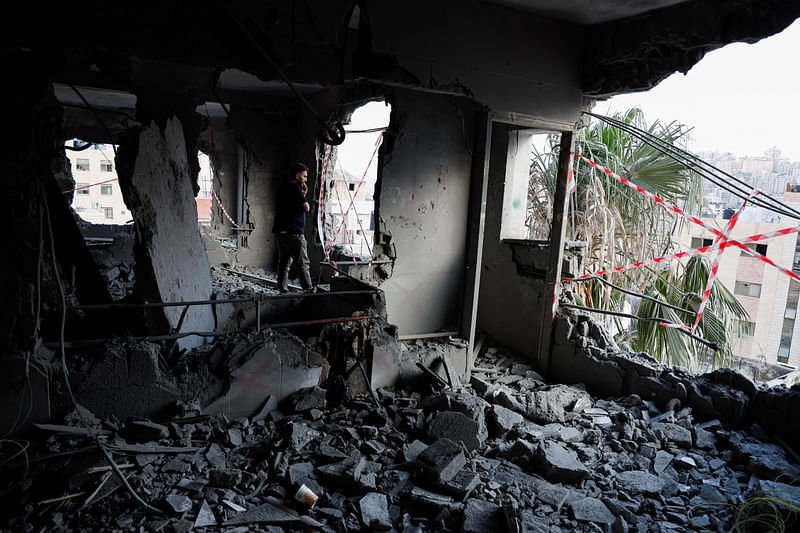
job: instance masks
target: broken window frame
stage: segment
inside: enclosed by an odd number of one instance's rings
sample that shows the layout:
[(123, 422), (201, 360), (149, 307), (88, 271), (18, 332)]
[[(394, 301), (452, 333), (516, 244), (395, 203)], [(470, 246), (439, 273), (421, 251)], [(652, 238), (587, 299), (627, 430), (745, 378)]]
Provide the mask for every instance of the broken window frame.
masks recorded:
[[(552, 223), (555, 186), (555, 174), (552, 178), (553, 183), (547, 183), (547, 176), (540, 176), (538, 185), (532, 171), (534, 157), (541, 159), (554, 158), (544, 166), (557, 174), (558, 149), (563, 131), (553, 128), (517, 127), (510, 130), (507, 155), (499, 240), (505, 243), (525, 242), (545, 245), (549, 244), (549, 234)], [(549, 221), (545, 224), (537, 224), (531, 211), (531, 204), (539, 198), (539, 204), (544, 203), (545, 217)], [(537, 148), (549, 145), (549, 151)], [(541, 186), (535, 192), (531, 190), (537, 185)], [(535, 232), (545, 230), (546, 236)]]

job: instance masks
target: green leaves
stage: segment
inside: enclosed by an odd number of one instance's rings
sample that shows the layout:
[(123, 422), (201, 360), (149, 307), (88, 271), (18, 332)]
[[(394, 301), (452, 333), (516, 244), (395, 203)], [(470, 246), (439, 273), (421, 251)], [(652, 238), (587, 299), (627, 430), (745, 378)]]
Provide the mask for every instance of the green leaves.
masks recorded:
[[(574, 172), (577, 182), (577, 193), (571, 201), (568, 232), (569, 238), (586, 241), (588, 245), (584, 268), (585, 274), (670, 254), (676, 251), (672, 236), (686, 222), (649, 199), (578, 158), (574, 158)], [(575, 151), (691, 214), (699, 214), (702, 206), (702, 180), (700, 176), (654, 146), (656, 142), (644, 142), (624, 131), (600, 121), (594, 121), (579, 134)], [(675, 329), (640, 321), (620, 336), (630, 338), (633, 349), (649, 352), (662, 361), (697, 369), (708, 362), (714, 366), (729, 362), (732, 357), (731, 341), (737, 339), (738, 323), (748, 315), (733, 295), (721, 283), (716, 282), (697, 333), (719, 344), (720, 350), (715, 353)], [(665, 265), (662, 270), (638, 268), (613, 277), (612, 282), (690, 310), (697, 310), (708, 276), (708, 265), (701, 257), (695, 257), (685, 264)], [(550, 151), (532, 156), (528, 219), (531, 238), (547, 238), (542, 228), (549, 228), (556, 171), (557, 136), (550, 138)], [(689, 128), (677, 122), (656, 121), (647, 126), (642, 110), (634, 108), (613, 117), (657, 136), (665, 144), (682, 147), (688, 136)], [(619, 310), (629, 299), (595, 280), (577, 285), (578, 298), (590, 307)], [(643, 300), (634, 311), (641, 317), (658, 317), (670, 322), (692, 325), (695, 317)]]

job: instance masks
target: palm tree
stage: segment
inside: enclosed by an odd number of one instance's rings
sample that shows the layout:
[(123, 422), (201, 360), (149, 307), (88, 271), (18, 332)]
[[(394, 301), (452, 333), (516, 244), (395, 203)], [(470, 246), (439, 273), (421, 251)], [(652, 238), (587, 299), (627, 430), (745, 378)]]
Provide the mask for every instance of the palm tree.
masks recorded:
[[(572, 196), (568, 237), (588, 243), (584, 271), (593, 272), (669, 254), (675, 250), (673, 235), (683, 227), (684, 221), (613, 178), (576, 158), (574, 164), (578, 192)], [(690, 213), (698, 214), (702, 206), (702, 177), (667, 155), (623, 130), (599, 121), (594, 121), (581, 131), (576, 143), (576, 152)], [(639, 268), (615, 276), (614, 283), (671, 303), (679, 302), (693, 310), (697, 307), (708, 276), (708, 265), (698, 256), (684, 265), (676, 264), (661, 270)], [(675, 329), (668, 329), (651, 322), (632, 324), (620, 337), (630, 340), (633, 348), (652, 353), (657, 359), (697, 369), (706, 354), (695, 342)], [(704, 337), (720, 344), (720, 349), (712, 360), (714, 364), (731, 361), (730, 331), (735, 330), (736, 320), (744, 320), (747, 314), (729, 290), (716, 283), (710, 302), (698, 329)], [(528, 218), (531, 228), (547, 227), (551, 218), (555, 181), (557, 137), (552, 136), (548, 147), (532, 155)], [(658, 137), (669, 144), (679, 146), (685, 142), (689, 129), (682, 124), (657, 120), (648, 126), (640, 109), (634, 108), (613, 117)], [(589, 281), (575, 287), (579, 300), (589, 307), (619, 310), (630, 298), (597, 281)], [(672, 322), (692, 324), (694, 317), (643, 300), (636, 311), (639, 316), (661, 317)], [(608, 317), (606, 326), (615, 325), (618, 332), (627, 328), (617, 319)]]

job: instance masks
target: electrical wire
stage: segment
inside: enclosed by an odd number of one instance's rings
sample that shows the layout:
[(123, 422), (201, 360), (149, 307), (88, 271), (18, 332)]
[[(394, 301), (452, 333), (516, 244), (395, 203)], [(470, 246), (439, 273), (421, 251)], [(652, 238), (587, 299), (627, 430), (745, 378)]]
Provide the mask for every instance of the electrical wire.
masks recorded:
[[(679, 163), (696, 172), (716, 185), (743, 200), (747, 198), (752, 190), (751, 185), (692, 154), (669, 143), (637, 127), (614, 118), (585, 111), (581, 112), (629, 133)], [(793, 218), (800, 219), (800, 211), (769, 195), (762, 193), (758, 199), (751, 200), (752, 204), (762, 207), (776, 213)], [(734, 185), (726, 180), (731, 180), (738, 185)], [(724, 177), (717, 175), (714, 171), (721, 173)]]
[(653, 302), (661, 306), (669, 308), (679, 312), (691, 315), (696, 316), (695, 312), (664, 302), (656, 298), (648, 296), (647, 295), (623, 288), (608, 281), (599, 276), (594, 276), (594, 277), (572, 280), (578, 282), (584, 282), (592, 280), (596, 280), (614, 289), (627, 294)]
[[(655, 148), (677, 162), (696, 172), (706, 179), (737, 197), (743, 200), (747, 198), (752, 190), (752, 186), (735, 177), (720, 170), (699, 158), (672, 145), (645, 131), (623, 122), (609, 117), (605, 117), (601, 119), (611, 125), (619, 128), (642, 140), (646, 144)], [(763, 200), (757, 199), (750, 202), (754, 205), (762, 207), (776, 213), (793, 218), (800, 218), (800, 212), (769, 195), (762, 194)], [(724, 178), (718, 176), (711, 171), (701, 166), (701, 164), (709, 166), (724, 173), (729, 179), (744, 185), (745, 189), (741, 187), (727, 183)], [(689, 161), (682, 160), (675, 156), (676, 153)], [(787, 209), (779, 209), (775, 205), (781, 206)], [(601, 117), (600, 115), (591, 114), (592, 116)], [(771, 206), (768, 202), (776, 204)]]
[(343, 143), (345, 138), (345, 130), (340, 120), (335, 125), (335, 129), (329, 126), (327, 122), (318, 114), (316, 110), (297, 88), (287, 75), (282, 71), (267, 51), (244, 24), (229, 5), (226, 0), (219, 0), (219, 2), (230, 17), (272, 68), (287, 85), (292, 92), (309, 111), (323, 128), (327, 134), (327, 138), (323, 138), (324, 143), (334, 145), (339, 145)]
[[(740, 179), (704, 161), (698, 157), (675, 146), (637, 127), (614, 118), (595, 114), (588, 112), (583, 112), (629, 133), (668, 156), (677, 162), (697, 172), (713, 183), (742, 199), (747, 198), (752, 190), (752, 186)], [(800, 215), (799, 211), (768, 195), (761, 193), (763, 198), (785, 208), (795, 214), (793, 215), (781, 210), (774, 211), (795, 218)], [(723, 174), (728, 178), (744, 187), (731, 186), (722, 178), (700, 165), (705, 165)], [(776, 208), (767, 205), (759, 199), (751, 203), (773, 210)], [(678, 159), (674, 154), (686, 159), (687, 161)]]
[(79, 97), (94, 116), (106, 133), (108, 137), (114, 152), (115, 160), (117, 155), (115, 142), (113, 136), (105, 123), (97, 111), (74, 85), (70, 84), (70, 86), (73, 90)]
[[(676, 324), (664, 319), (652, 317), (639, 317), (633, 314), (587, 307), (570, 304), (560, 303), (560, 307), (580, 310), (592, 313), (596, 313), (628, 318), (639, 321), (647, 321), (677, 326)], [(680, 328), (674, 328), (679, 332), (690, 337), (694, 340), (703, 344), (716, 351), (720, 348), (717, 343), (707, 340), (695, 335), (688, 331)]]

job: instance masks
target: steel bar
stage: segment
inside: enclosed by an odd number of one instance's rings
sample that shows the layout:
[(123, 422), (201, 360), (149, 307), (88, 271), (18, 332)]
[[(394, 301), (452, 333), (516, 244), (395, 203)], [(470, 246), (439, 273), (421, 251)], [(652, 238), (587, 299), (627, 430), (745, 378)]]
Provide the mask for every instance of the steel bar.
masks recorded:
[[(146, 342), (155, 342), (173, 340), (190, 336), (215, 337), (247, 331), (252, 332), (252, 327), (224, 330), (218, 330), (206, 332), (189, 332), (167, 335), (160, 335), (137, 337), (123, 337), (127, 339)], [(378, 318), (378, 317), (370, 315), (363, 315), (354, 317), (346, 317), (288, 322), (269, 324), (264, 324), (261, 329), (272, 328), (272, 329), (348, 322), (355, 321)], [(100, 345), (113, 339), (111, 338), (102, 338), (68, 342), (63, 343), (64, 348), (70, 348)], [(49, 348), (56, 348), (63, 345), (60, 342), (47, 342), (42, 345)]]
[(118, 304), (94, 304), (80, 305), (69, 308), (69, 310), (79, 310), (83, 311), (94, 310), (137, 309), (156, 308), (182, 306), (226, 304), (231, 303), (248, 303), (255, 300), (260, 301), (277, 299), (308, 298), (332, 296), (342, 296), (362, 294), (375, 294), (379, 290), (374, 289), (370, 290), (360, 290), (329, 292), (305, 293), (293, 293), (262, 295), (258, 295), (253, 298), (238, 298), (201, 300), (170, 302), (151, 302), (139, 304), (128, 303)]

